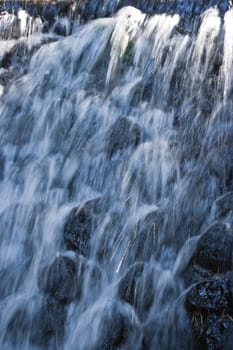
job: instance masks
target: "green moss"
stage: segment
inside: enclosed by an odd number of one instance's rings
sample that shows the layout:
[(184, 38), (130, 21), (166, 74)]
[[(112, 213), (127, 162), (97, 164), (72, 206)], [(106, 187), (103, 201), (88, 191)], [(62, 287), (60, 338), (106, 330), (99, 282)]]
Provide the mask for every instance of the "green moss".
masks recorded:
[(133, 41), (129, 41), (129, 42), (126, 49), (124, 54), (123, 57), (123, 63), (130, 64), (133, 58), (133, 57), (135, 42)]

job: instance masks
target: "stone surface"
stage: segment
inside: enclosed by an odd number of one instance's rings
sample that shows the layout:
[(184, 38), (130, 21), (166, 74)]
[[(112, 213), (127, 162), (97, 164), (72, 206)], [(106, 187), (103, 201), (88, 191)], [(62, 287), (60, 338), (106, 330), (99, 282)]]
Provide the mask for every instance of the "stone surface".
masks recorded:
[(52, 297), (58, 301), (62, 303), (66, 303), (72, 301), (76, 297), (77, 291), (77, 286), (78, 282), (76, 274), (76, 265), (74, 260), (66, 256), (60, 256), (55, 258), (53, 262), (39, 271), (38, 278), (38, 285), (40, 290), (44, 293)]
[(138, 124), (134, 123), (128, 119), (124, 117), (120, 117), (110, 128), (106, 144), (106, 151), (109, 158), (110, 158), (119, 151), (123, 151), (127, 149), (128, 148), (135, 148), (140, 142), (142, 136), (141, 135), (141, 130)]
[(229, 310), (231, 306), (230, 305), (230, 295), (226, 280), (219, 278), (211, 278), (213, 279), (206, 280), (201, 282), (196, 285), (192, 286), (188, 292), (186, 298), (186, 308), (189, 310), (205, 311), (207, 312), (211, 311), (216, 312), (221, 312), (225, 310)]
[(99, 198), (92, 200), (86, 202), (82, 205), (75, 208), (71, 211), (66, 221), (64, 228), (64, 239), (67, 249), (76, 251), (78, 253), (84, 256), (88, 256), (90, 252), (90, 240), (96, 226), (96, 215), (98, 214)]
[(24, 301), (12, 315), (9, 321), (7, 329), (7, 337), (12, 344), (16, 344), (22, 348), (24, 348), (26, 340), (32, 345), (41, 347), (45, 349), (60, 346), (63, 340), (64, 332), (64, 327), (66, 316), (66, 310), (63, 305), (60, 304), (55, 300), (51, 298), (39, 300), (35, 298), (28, 301)]
[(197, 243), (197, 246), (195, 254), (196, 262), (201, 266), (214, 272), (226, 272), (232, 268), (232, 263), (233, 241), (233, 235), (229, 233), (225, 224), (220, 224), (220, 223), (212, 226), (205, 231), (200, 237)]
[(137, 337), (138, 344), (140, 341), (140, 332), (136, 322), (129, 310), (123, 308), (119, 303), (113, 302), (105, 307), (101, 316), (100, 326), (98, 330), (99, 336), (98, 340), (93, 348), (95, 350), (103, 349), (106, 350), (131, 349), (134, 343), (133, 342)]
[(148, 312), (152, 304), (154, 299), (153, 276), (152, 271), (146, 269), (145, 265), (141, 263), (136, 263), (131, 267), (121, 280), (119, 284), (119, 290), (118, 288), (119, 297), (123, 300), (134, 306), (135, 309), (139, 316), (142, 317)]
[(203, 329), (201, 336), (201, 349), (206, 350), (231, 350), (233, 342), (233, 319), (229, 316), (222, 317), (222, 318), (218, 316), (213, 314), (208, 316), (204, 324)]
[(230, 223), (232, 223), (233, 209), (233, 192), (228, 192), (220, 197), (215, 201), (213, 209), (214, 213), (213, 213), (216, 220), (223, 219), (223, 217), (226, 221), (230, 221)]

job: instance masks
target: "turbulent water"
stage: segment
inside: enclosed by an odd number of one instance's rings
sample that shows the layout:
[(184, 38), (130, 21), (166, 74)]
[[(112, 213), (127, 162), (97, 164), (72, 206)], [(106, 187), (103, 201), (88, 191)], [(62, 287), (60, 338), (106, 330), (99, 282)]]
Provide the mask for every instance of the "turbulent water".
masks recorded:
[[(25, 12), (21, 12), (20, 33), (18, 38), (4, 36), (0, 42), (2, 68), (0, 68), (0, 206), (0, 348), (4, 350), (15, 349), (63, 349), (67, 350), (138, 349), (192, 349), (193, 343), (189, 322), (184, 306), (185, 289), (179, 271), (190, 255), (195, 238), (210, 224), (215, 221), (214, 210), (216, 198), (233, 189), (232, 172), (233, 137), (232, 104), (233, 84), (233, 10), (228, 10), (223, 17), (216, 8), (211, 8), (202, 14), (193, 32), (184, 30), (179, 15), (160, 14), (148, 16), (133, 7), (124, 7), (112, 18), (97, 19), (84, 25), (74, 25), (71, 36), (62, 37), (52, 33), (41, 33), (41, 21), (25, 20)], [(63, 255), (72, 260), (80, 259), (86, 267), (82, 278), (77, 277), (80, 294), (70, 302), (62, 303), (47, 297), (40, 282), (41, 269)], [(81, 251), (83, 257), (78, 256), (64, 239), (64, 226), (73, 208), (91, 205), (87, 215), (93, 220), (88, 253)], [(136, 306), (121, 297), (121, 286), (130, 268), (141, 270), (142, 277), (138, 283), (134, 283), (131, 292), (137, 299)], [(2, 34), (12, 19), (6, 15), (0, 25)]]

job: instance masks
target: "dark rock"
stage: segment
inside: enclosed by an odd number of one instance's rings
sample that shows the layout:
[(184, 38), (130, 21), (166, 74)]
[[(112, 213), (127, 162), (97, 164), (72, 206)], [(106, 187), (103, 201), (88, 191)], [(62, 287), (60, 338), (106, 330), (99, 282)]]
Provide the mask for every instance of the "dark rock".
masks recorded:
[(64, 330), (66, 314), (66, 309), (60, 304), (55, 300), (49, 297), (42, 305), (37, 312), (33, 315), (30, 332), (30, 342), (35, 345), (44, 346), (53, 340), (54, 344), (61, 344), (63, 340), (64, 334)]
[(23, 340), (26, 336), (30, 330), (30, 327), (31, 321), (29, 312), (27, 310), (26, 305), (21, 305), (13, 314), (10, 319), (7, 326), (7, 332), (6, 337), (14, 344), (19, 344), (23, 342)]
[(10, 83), (11, 81), (19, 76), (19, 70), (17, 69), (10, 69), (6, 70), (2, 73), (0, 75), (0, 83), (3, 87), (4, 86), (8, 85), (9, 81)]
[(97, 350), (102, 349), (107, 350), (132, 349), (135, 343), (136, 339), (138, 344), (140, 340), (140, 333), (139, 328), (133, 315), (129, 310), (124, 308), (122, 305), (115, 302), (106, 305), (102, 311), (101, 317), (101, 321), (98, 328), (99, 338), (93, 349)]
[(228, 272), (225, 276), (225, 278), (229, 294), (229, 307), (230, 307), (232, 311), (233, 309), (233, 271)]
[(62, 343), (64, 334), (64, 326), (66, 315), (66, 311), (65, 307), (52, 298), (38, 300), (38, 298), (34, 298), (34, 299), (22, 302), (18, 309), (14, 312), (9, 321), (7, 329), (7, 337), (10, 341), (12, 343), (18, 346), (21, 345), (24, 349), (24, 342), (26, 341), (33, 345), (39, 346), (47, 349), (49, 344), (55, 346), (51, 348), (56, 348), (57, 345)]
[(134, 306), (135, 310), (136, 310), (140, 317), (142, 317), (149, 311), (154, 299), (153, 276), (152, 271), (148, 270), (143, 263), (137, 263), (132, 266), (120, 281), (119, 288), (118, 292), (121, 299), (125, 301)]
[(214, 215), (215, 219), (220, 219), (224, 217), (226, 217), (231, 214), (233, 214), (233, 192), (229, 192), (225, 194), (218, 198), (217, 199), (214, 204)]
[(25, 63), (27, 63), (27, 59), (28, 59), (27, 55), (28, 53), (28, 49), (27, 45), (23, 42), (19, 42), (15, 44), (11, 50), (4, 55), (1, 62), (1, 66), (4, 68), (9, 68), (13, 66), (15, 66), (13, 67), (21, 66)]
[(5, 159), (4, 155), (0, 152), (0, 181), (2, 181), (4, 174), (5, 163)]
[(72, 301), (75, 297), (77, 293), (77, 285), (76, 266), (75, 261), (67, 256), (59, 256), (49, 265), (43, 268), (39, 271), (38, 278), (38, 285), (40, 290), (44, 293), (51, 296), (58, 301), (62, 303), (66, 303)]
[(96, 226), (96, 215), (98, 212), (99, 198), (91, 200), (84, 203), (84, 204), (73, 209), (72, 210), (67, 219), (64, 228), (64, 239), (67, 249), (76, 251), (78, 253), (85, 256), (88, 256), (90, 252), (90, 240), (93, 232)]
[(213, 279), (206, 280), (201, 282), (196, 285), (192, 286), (188, 292), (186, 298), (186, 308), (189, 310), (206, 311), (204, 312), (212, 311), (217, 312), (221, 312), (230, 308), (230, 295), (226, 280), (219, 278), (211, 278)]
[(184, 281), (185, 286), (188, 287), (194, 284), (206, 279), (212, 277), (212, 272), (211, 272), (208, 270), (203, 268), (194, 261), (192, 261), (181, 274), (181, 276)]
[(62, 36), (68, 36), (71, 32), (71, 26), (69, 20), (68, 22), (68, 18), (67, 20), (62, 19), (64, 20), (57, 20), (54, 25), (53, 30), (55, 34)]
[(155, 255), (158, 247), (159, 234), (161, 229), (163, 228), (164, 218), (163, 213), (160, 209), (156, 209), (147, 214), (137, 222), (137, 224), (134, 229), (133, 233), (133, 237), (131, 241), (132, 248), (131, 249), (134, 255), (134, 260), (141, 261), (148, 261), (151, 257)]
[(106, 150), (107, 154), (110, 158), (119, 151), (123, 151), (127, 149), (128, 148), (134, 148), (140, 143), (142, 136), (141, 130), (138, 124), (135, 123), (124, 117), (120, 117), (110, 128), (108, 137), (107, 138)]
[(51, 5), (53, 4), (48, 3), (44, 5), (42, 11), (41, 15), (43, 19), (49, 22), (50, 24), (54, 22), (57, 15), (57, 10), (56, 6)]
[(209, 315), (205, 323), (204, 322), (203, 330), (201, 336), (201, 349), (206, 350), (231, 350), (233, 342), (233, 321), (231, 317), (227, 316), (221, 318), (216, 315)]
[(226, 272), (232, 268), (232, 262), (233, 240), (233, 236), (229, 233), (225, 224), (215, 224), (206, 230), (200, 237), (198, 241), (196, 250), (195, 255), (196, 262), (201, 266), (214, 272)]
[(219, 178), (221, 181), (221, 185), (225, 191), (233, 191), (233, 186), (232, 188), (233, 182), (233, 129), (229, 126), (227, 133), (227, 137), (222, 135), (220, 140), (219, 134), (217, 135), (215, 130), (213, 130), (212, 139), (205, 154), (205, 158), (208, 159), (208, 167), (209, 171)]

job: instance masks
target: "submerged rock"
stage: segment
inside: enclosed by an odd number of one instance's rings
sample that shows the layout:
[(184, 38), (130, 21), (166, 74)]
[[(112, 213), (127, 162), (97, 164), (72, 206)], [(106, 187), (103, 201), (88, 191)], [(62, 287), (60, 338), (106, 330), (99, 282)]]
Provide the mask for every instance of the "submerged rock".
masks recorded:
[(222, 224), (215, 224), (205, 231), (200, 237), (197, 244), (195, 255), (195, 259), (197, 263), (201, 266), (214, 272), (226, 272), (232, 268), (232, 263), (233, 241), (233, 235), (228, 232), (226, 225)]
[(54, 344), (61, 344), (63, 340), (66, 315), (66, 309), (62, 305), (58, 303), (53, 298), (48, 298), (41, 306), (33, 316), (32, 321), (30, 332), (30, 339), (31, 343), (36, 345), (43, 346), (47, 344), (52, 340)]
[(40, 290), (44, 293), (52, 297), (58, 301), (62, 303), (66, 303), (72, 301), (75, 297), (77, 293), (77, 282), (78, 284), (76, 273), (76, 264), (74, 260), (66, 256), (59, 256), (49, 265), (40, 270), (38, 276), (38, 285)]
[(219, 220), (220, 219), (226, 219), (233, 216), (233, 192), (228, 192), (220, 197), (215, 201), (213, 209), (214, 213), (214, 218)]
[(78, 253), (84, 256), (88, 256), (90, 252), (90, 243), (91, 237), (96, 226), (96, 215), (98, 212), (99, 198), (85, 202), (84, 204), (73, 209), (72, 210), (67, 219), (64, 228), (64, 239), (67, 249), (76, 251)]
[(134, 148), (140, 143), (142, 136), (141, 130), (138, 124), (135, 123), (131, 121), (125, 117), (121, 117), (110, 127), (108, 137), (107, 135), (106, 150), (107, 154), (109, 158), (110, 158), (119, 151), (123, 151), (127, 149), (128, 148)]
[(67, 19), (60, 19), (56, 21), (53, 27), (53, 30), (55, 34), (62, 36), (67, 36), (71, 34), (71, 24), (69, 20), (68, 21), (68, 17)]
[[(5, 162), (5, 158), (2, 152), (0, 152), (0, 182), (3, 178), (4, 174)], [(1, 98), (1, 93), (0, 96)]]
[(226, 315), (222, 317), (222, 318), (218, 316), (213, 314), (208, 316), (206, 321), (205, 321), (201, 335), (201, 349), (206, 350), (231, 350), (233, 342), (233, 321), (231, 317)]
[(64, 334), (64, 327), (66, 316), (66, 311), (65, 307), (52, 298), (37, 300), (30, 300), (24, 303), (14, 312), (9, 321), (7, 329), (7, 337), (12, 344), (21, 344), (23, 349), (25, 341), (29, 342), (32, 345), (38, 346), (46, 349), (50, 346), (56, 348), (57, 345), (62, 343)]
[(134, 306), (135, 309), (141, 318), (147, 313), (152, 305), (154, 299), (153, 276), (152, 271), (148, 270), (143, 263), (137, 263), (132, 266), (120, 281), (119, 286), (118, 292), (121, 299), (125, 301)]
[[(133, 348), (135, 344), (140, 344), (140, 331), (136, 319), (133, 315), (132, 310), (131, 310), (116, 302), (108, 303), (101, 312), (101, 315), (99, 320), (98, 335), (98, 339), (93, 347), (94, 350), (98, 350), (102, 349), (107, 350), (112, 350), (125, 349), (129, 350)], [(137, 338), (137, 343), (135, 342)]]
[(149, 261), (151, 257), (156, 255), (156, 251), (158, 247), (159, 235), (162, 229), (164, 221), (164, 216), (162, 210), (156, 209), (147, 214), (142, 218), (138, 221), (134, 229), (132, 241), (131, 243), (134, 254), (135, 260), (140, 261)]
[(231, 306), (230, 305), (230, 295), (226, 280), (219, 278), (213, 278), (208, 280), (203, 281), (194, 286), (188, 291), (186, 299), (186, 308), (189, 310), (205, 311), (206, 312), (210, 311), (217, 312), (221, 312), (225, 310), (229, 310)]

